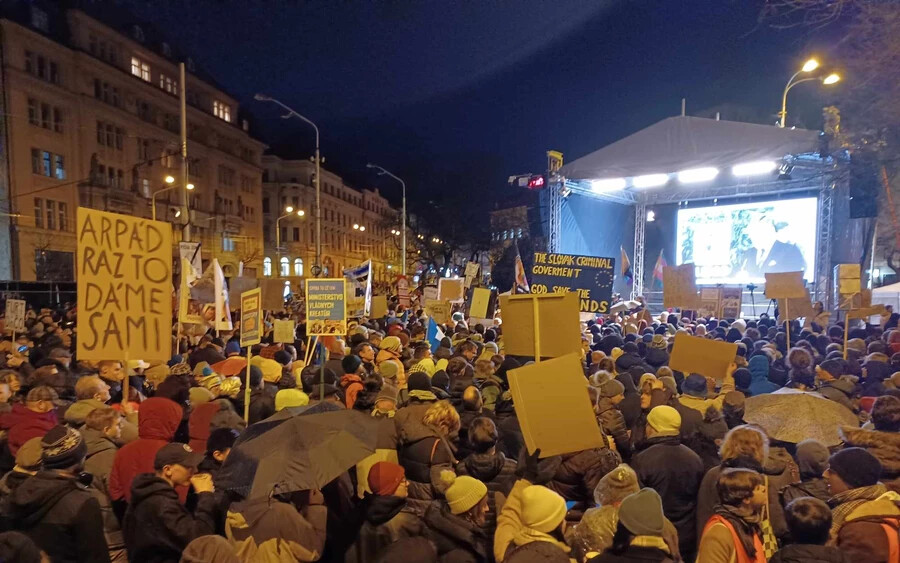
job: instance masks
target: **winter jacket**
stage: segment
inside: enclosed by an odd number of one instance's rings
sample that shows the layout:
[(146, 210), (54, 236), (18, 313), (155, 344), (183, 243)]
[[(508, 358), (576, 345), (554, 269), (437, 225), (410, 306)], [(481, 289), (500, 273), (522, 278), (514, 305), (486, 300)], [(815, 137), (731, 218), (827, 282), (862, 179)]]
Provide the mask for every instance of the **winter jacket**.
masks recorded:
[(804, 544), (794, 544), (783, 547), (779, 550), (769, 559), (768, 563), (853, 563), (853, 560), (846, 554), (838, 548), (827, 546)]
[(856, 389), (856, 384), (843, 378), (839, 378), (822, 384), (815, 390), (825, 397), (838, 403), (844, 406), (849, 410), (853, 412), (857, 411), (851, 399)]
[(624, 417), (626, 428), (632, 428), (637, 422), (640, 417), (641, 413), (640, 394), (636, 387), (633, 379), (627, 371), (616, 375), (616, 380), (623, 384), (625, 388), (624, 399), (617, 407)]
[(189, 416), (188, 428), (190, 437), (189, 444), (194, 451), (201, 452), (206, 452), (206, 443), (211, 432), (211, 422), (213, 418), (221, 409), (221, 405), (215, 401), (201, 404), (195, 406)]
[(426, 528), (425, 535), (436, 546), (441, 563), (487, 563), (491, 561), (491, 545), (492, 537), (491, 530), (477, 526), (460, 516), (452, 514), (446, 502), (442, 500), (435, 500), (428, 506), (424, 519)]
[(263, 390), (259, 389), (251, 389), (250, 403), (249, 408), (249, 425), (264, 420), (276, 413), (274, 397)]
[[(601, 553), (612, 546), (613, 537), (616, 531), (618, 522), (618, 505), (606, 505), (587, 510), (578, 524), (567, 527), (566, 534), (566, 542), (572, 549), (572, 555), (579, 561), (583, 561), (591, 553)], [(664, 527), (663, 538), (669, 549), (669, 553), (678, 553), (677, 531), (672, 523), (664, 517)]]
[(11, 412), (0, 416), (0, 430), (8, 431), (7, 442), (10, 453), (15, 456), (19, 448), (31, 438), (42, 437), (57, 424), (57, 415), (55, 411), (40, 413), (30, 410), (23, 404), (18, 403), (13, 405)]
[(770, 368), (768, 357), (761, 354), (750, 358), (748, 364), (748, 369), (751, 374), (751, 382), (749, 388), (752, 396), (756, 396), (773, 392), (779, 389), (779, 386), (768, 379)]
[(881, 481), (892, 490), (900, 492), (900, 432), (889, 432), (849, 427), (842, 427), (839, 431), (845, 447), (860, 447), (865, 449), (879, 460), (882, 466)]
[(629, 459), (631, 454), (631, 447), (624, 416), (612, 402), (610, 398), (604, 397), (600, 397), (597, 404), (597, 418), (604, 433), (613, 438), (617, 450), (624, 459)]
[(195, 368), (198, 363), (206, 361), (211, 366), (226, 359), (223, 354), (216, 349), (213, 345), (207, 345), (192, 351), (188, 358), (188, 362), (192, 370)]
[[(410, 426), (405, 439), (401, 437), (401, 444), (398, 449), (398, 455), (399, 463), (404, 467), (406, 476), (409, 482), (409, 496), (411, 500), (425, 501), (429, 502), (435, 498), (434, 486), (440, 482), (440, 470), (445, 469), (453, 469), (457, 462), (451, 444), (435, 429), (420, 422), (416, 425)], [(424, 503), (419, 509), (425, 510)]]
[(376, 356), (375, 362), (377, 367), (380, 367), (383, 362), (393, 362), (397, 367), (396, 385), (400, 388), (405, 390), (407, 379), (403, 363), (396, 355), (386, 350), (379, 350)]
[[(94, 399), (85, 399), (75, 402), (66, 409), (64, 417), (66, 424), (76, 429), (82, 429), (86, 418), (90, 413), (98, 408), (108, 407), (109, 405), (98, 400)], [(138, 438), (138, 411), (131, 414), (122, 416), (122, 426), (120, 443), (123, 444), (131, 442)]]
[(375, 452), (356, 464), (357, 492), (359, 498), (363, 498), (365, 493), (372, 493), (368, 485), (368, 475), (372, 466), (379, 461), (389, 461), (398, 464), (397, 444), (398, 440), (396, 427), (393, 418), (393, 411), (389, 414), (372, 412), (373, 423), (377, 430), (377, 438)]
[(17, 469), (13, 469), (5, 474), (0, 480), (0, 518), (5, 518), (8, 514), (8, 503), (10, 494), (24, 482), (32, 476), (32, 474)]
[(85, 426), (82, 430), (82, 435), (87, 447), (87, 455), (84, 467), (85, 472), (90, 473), (93, 477), (90, 488), (100, 505), (107, 545), (111, 553), (118, 552), (125, 548), (120, 524), (113, 511), (109, 493), (109, 478), (118, 448), (115, 444), (101, 432)]
[(178, 563), (181, 553), (190, 542), (201, 536), (215, 533), (216, 511), (216, 497), (210, 492), (199, 493), (196, 507), (192, 515), (182, 504), (175, 489), (153, 473), (143, 473), (134, 478), (131, 490), (131, 499), (122, 525), (130, 563)]
[(483, 417), (489, 418), (499, 425), (497, 418), (493, 411), (487, 411), (483, 409), (481, 411), (461, 410), (458, 409), (460, 417), (460, 428), (457, 435), (458, 437), (457, 445), (458, 443), (457, 458), (462, 459), (475, 452), (471, 449), (471, 445), (468, 441), (468, 431), (471, 424), (476, 418)]
[(705, 526), (701, 533), (696, 560), (705, 563), (766, 563), (764, 548), (761, 537), (758, 531), (743, 531), (747, 536), (747, 541), (753, 544), (755, 551), (752, 560), (741, 538), (740, 524), (716, 514)]
[(668, 364), (669, 360), (669, 355), (665, 348), (648, 348), (645, 358), (645, 362), (655, 369)]
[[(567, 554), (571, 551), (567, 545), (559, 541), (553, 536), (525, 526), (522, 516), (523, 510), (521, 496), (524, 490), (532, 484), (528, 480), (520, 479), (515, 484), (497, 519), (497, 527), (494, 536), (493, 553), (497, 563), (506, 562), (508, 557), (515, 552), (521, 550), (528, 544), (535, 542), (545, 542), (553, 545)], [(528, 561), (528, 559), (522, 559), (519, 561)]]
[[(132, 481), (138, 474), (154, 472), (153, 462), (157, 451), (172, 440), (182, 418), (182, 407), (168, 399), (155, 397), (144, 401), (141, 405), (138, 430), (139, 438), (119, 449), (115, 457), (109, 479), (109, 493), (112, 501), (124, 499), (130, 503)], [(187, 489), (182, 487), (181, 498), (185, 498)]]
[(29, 536), (35, 544), (48, 554), (54, 563), (109, 563), (109, 554), (103, 532), (103, 523), (99, 504), (87, 488), (74, 478), (49, 471), (41, 471), (23, 483), (11, 494), (9, 507), (13, 528)]
[(552, 479), (546, 486), (561, 495), (565, 500), (589, 504), (593, 504), (594, 490), (601, 478), (618, 465), (621, 461), (621, 457), (614, 451), (608, 448), (595, 448), (561, 455), (561, 462)]
[(328, 511), (326, 507), (321, 505), (310, 505), (301, 513), (293, 505), (268, 498), (261, 498), (233, 504), (229, 510), (226, 521), (226, 537), (234, 546), (237, 554), (241, 561), (251, 561), (255, 563), (282, 563), (316, 561), (321, 557), (325, 546)]
[(408, 507), (405, 498), (390, 496), (367, 495), (361, 504), (364, 521), (358, 535), (358, 539), (346, 554), (345, 563), (366, 563), (375, 561), (379, 553), (387, 546), (402, 539), (424, 535), (425, 531), (424, 521)]
[(717, 410), (722, 411), (725, 395), (729, 392), (734, 390), (734, 379), (730, 375), (724, 378), (718, 394), (713, 397), (709, 398), (696, 397), (688, 395), (681, 395), (678, 399), (682, 405), (689, 407), (700, 413), (701, 417), (705, 415), (710, 406), (715, 407)]
[(698, 455), (680, 443), (678, 436), (651, 437), (647, 442), (647, 447), (633, 456), (631, 464), (637, 475), (642, 486), (654, 488), (661, 498), (665, 516), (674, 524), (677, 530), (680, 549), (682, 554), (691, 554), (696, 546), (697, 534), (695, 519), (697, 504), (697, 494), (703, 475), (703, 464)]
[(498, 504), (502, 505), (514, 484), (517, 465), (516, 461), (506, 458), (504, 454), (500, 452), (495, 453), (471, 454), (456, 466), (457, 475), (466, 475), (476, 478), (485, 484), (488, 489), (488, 502), (490, 510), (488, 514), (488, 526), (492, 528), (495, 524)]
[(784, 508), (792, 501), (803, 496), (808, 496), (820, 499), (825, 503), (831, 497), (826, 480), (821, 477), (805, 480), (799, 483), (789, 485), (783, 488), (780, 492), (781, 503)]
[(396, 426), (398, 437), (401, 442), (405, 440), (408, 433), (413, 429), (421, 425), (423, 417), (429, 408), (433, 405), (435, 401), (422, 400), (413, 396), (406, 405), (398, 409), (394, 417), (394, 422)]
[(887, 523), (895, 537), (900, 531), (897, 526), (900, 521), (900, 497), (897, 493), (890, 491), (871, 501), (866, 502), (852, 510), (838, 530), (836, 537), (836, 545), (853, 562), (882, 563), (896, 563), (888, 556), (889, 548), (887, 530), (882, 526)]
[(570, 558), (568, 553), (560, 544), (543, 541), (532, 541), (519, 546), (510, 546), (503, 563), (574, 563), (574, 559)]
[(358, 394), (363, 391), (364, 387), (360, 376), (355, 374), (345, 374), (340, 379), (340, 387), (343, 389), (345, 404), (348, 409), (352, 409), (356, 401)]

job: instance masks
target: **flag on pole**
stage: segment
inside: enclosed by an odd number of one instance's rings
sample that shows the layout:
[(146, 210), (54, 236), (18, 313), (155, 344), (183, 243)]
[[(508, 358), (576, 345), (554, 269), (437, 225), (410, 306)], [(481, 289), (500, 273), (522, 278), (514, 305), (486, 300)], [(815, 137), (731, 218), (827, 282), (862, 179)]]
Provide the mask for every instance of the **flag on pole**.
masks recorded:
[(215, 301), (215, 313), (216, 317), (215, 324), (215, 329), (220, 330), (233, 330), (233, 325), (231, 319), (227, 284), (221, 267), (217, 259), (213, 259), (212, 268), (214, 279)]
[(426, 339), (430, 344), (432, 353), (436, 353), (440, 345), (441, 340), (445, 337), (445, 335), (433, 318), (429, 318), (426, 333)]
[(629, 286), (633, 281), (633, 275), (630, 261), (626, 252), (623, 246), (620, 246), (621, 254), (621, 273), (626, 282)]
[(530, 293), (530, 288), (526, 276), (525, 268), (521, 258), (517, 243), (516, 241), (515, 245), (516, 249), (515, 266), (515, 281), (512, 293), (517, 294)]
[(663, 269), (668, 265), (664, 257), (663, 249), (661, 249), (653, 271), (653, 279), (658, 279), (662, 286), (663, 280)]

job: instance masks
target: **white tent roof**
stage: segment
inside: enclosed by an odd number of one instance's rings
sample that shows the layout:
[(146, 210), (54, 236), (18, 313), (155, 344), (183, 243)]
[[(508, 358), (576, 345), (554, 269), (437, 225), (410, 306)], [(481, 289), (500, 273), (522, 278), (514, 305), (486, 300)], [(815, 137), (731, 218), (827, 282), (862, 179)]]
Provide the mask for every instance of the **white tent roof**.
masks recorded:
[(780, 159), (787, 154), (803, 154), (818, 150), (818, 132), (804, 129), (784, 129), (773, 126), (735, 122), (685, 116), (678, 116), (665, 119), (576, 160), (562, 167), (561, 174), (570, 180), (627, 177), (656, 173), (669, 173), (687, 169), (711, 166), (724, 169), (738, 163)]
[(900, 293), (900, 282), (899, 282), (885, 286), (880, 287), (872, 290), (873, 294), (881, 294), (896, 293)]

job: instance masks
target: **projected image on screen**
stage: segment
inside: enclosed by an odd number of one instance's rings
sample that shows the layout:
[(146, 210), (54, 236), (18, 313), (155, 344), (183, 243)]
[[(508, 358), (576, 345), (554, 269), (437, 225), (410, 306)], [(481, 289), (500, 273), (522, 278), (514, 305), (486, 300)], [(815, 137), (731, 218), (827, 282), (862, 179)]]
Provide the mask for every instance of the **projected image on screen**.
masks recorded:
[(764, 273), (804, 271), (806, 280), (811, 280), (814, 273), (817, 198), (798, 199), (696, 208), (678, 209), (676, 259), (678, 264), (695, 263), (697, 284), (764, 282)]

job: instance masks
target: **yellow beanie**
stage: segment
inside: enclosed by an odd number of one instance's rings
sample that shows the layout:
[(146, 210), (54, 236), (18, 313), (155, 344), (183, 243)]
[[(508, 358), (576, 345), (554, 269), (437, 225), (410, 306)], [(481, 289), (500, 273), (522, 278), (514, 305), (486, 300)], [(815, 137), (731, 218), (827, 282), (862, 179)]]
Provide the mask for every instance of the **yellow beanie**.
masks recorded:
[(271, 383), (277, 383), (281, 378), (283, 374), (283, 366), (279, 363), (277, 361), (259, 356), (255, 356), (251, 358), (250, 364), (260, 368), (264, 381)]
[(563, 521), (567, 512), (565, 500), (560, 495), (544, 486), (532, 485), (523, 490), (521, 498), (522, 508), (521, 516), (522, 522), (526, 527), (545, 533), (549, 533), (558, 527)]
[(275, 408), (276, 412), (283, 410), (285, 408), (305, 406), (309, 404), (309, 398), (307, 394), (300, 390), (296, 389), (282, 389), (277, 392), (275, 396)]
[(433, 360), (429, 358), (424, 358), (410, 368), (409, 372), (410, 374), (420, 372), (425, 372), (430, 378), (436, 370), (436, 366)]
[(456, 476), (453, 471), (446, 470), (441, 472), (441, 480), (444, 485), (448, 487), (444, 494), (453, 515), (463, 514), (479, 503), (487, 494), (487, 488), (485, 484), (479, 480), (468, 476)]
[(666, 436), (672, 436), (680, 434), (681, 422), (682, 422), (680, 413), (672, 407), (664, 405), (653, 407), (647, 417), (647, 422), (658, 434)]
[(622, 354), (623, 356), (624, 352), (621, 348), (617, 347), (616, 347), (611, 350), (611, 357), (615, 362)]

